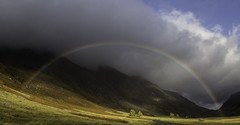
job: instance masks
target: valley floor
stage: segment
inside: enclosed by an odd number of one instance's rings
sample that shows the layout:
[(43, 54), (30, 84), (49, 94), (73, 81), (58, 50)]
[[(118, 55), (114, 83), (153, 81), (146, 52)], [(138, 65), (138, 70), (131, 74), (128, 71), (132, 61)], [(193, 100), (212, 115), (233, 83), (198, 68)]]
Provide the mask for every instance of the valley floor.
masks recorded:
[(128, 113), (124, 112), (117, 111), (112, 109), (106, 109), (94, 112), (94, 111), (85, 110), (80, 108), (61, 108), (43, 104), (32, 100), (29, 98), (34, 95), (32, 95), (21, 92), (10, 88), (4, 85), (0, 85), (0, 124), (7, 125), (24, 125), (29, 124), (27, 125), (52, 124), (50, 125), (58, 124), (69, 125), (73, 124), (77, 125), (86, 124), (136, 124), (171, 125), (179, 125), (177, 124), (184, 125), (223, 125), (227, 124), (234, 125), (240, 124), (240, 117), (235, 117), (213, 118), (204, 118), (198, 119), (200, 118), (192, 119), (179, 118), (159, 117), (155, 117), (143, 116), (139, 118), (137, 117), (132, 117), (128, 116)]

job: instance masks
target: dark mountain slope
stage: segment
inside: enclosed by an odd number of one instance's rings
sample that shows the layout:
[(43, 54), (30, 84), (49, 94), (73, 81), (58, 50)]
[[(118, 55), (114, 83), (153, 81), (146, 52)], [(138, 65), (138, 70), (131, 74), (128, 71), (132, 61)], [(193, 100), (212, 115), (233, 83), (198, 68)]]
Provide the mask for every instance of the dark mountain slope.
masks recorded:
[[(101, 67), (96, 70), (90, 70), (75, 64), (68, 60), (64, 58), (57, 61), (49, 66), (42, 74), (34, 80), (32, 84), (34, 83), (43, 84), (49, 83), (64, 89), (79, 96), (78, 98), (83, 98), (102, 106), (106, 107), (120, 110), (128, 112), (131, 109), (141, 110), (144, 114), (155, 115), (168, 115), (171, 113), (178, 114), (183, 117), (187, 116), (190, 117), (198, 117), (215, 116), (216, 112), (205, 109), (196, 105), (190, 101), (178, 94), (177, 93), (163, 90), (156, 85), (148, 81), (138, 77), (129, 76), (125, 74), (120, 72), (115, 69), (107, 67)], [(17, 51), (11, 50), (7, 50), (0, 52), (0, 58), (1, 64), (0, 71), (14, 77), (18, 84), (25, 86), (23, 83), (28, 80), (30, 75), (32, 74), (27, 72), (33, 72), (51, 59), (52, 55), (49, 55), (45, 53), (41, 53), (39, 54), (29, 50), (22, 49)], [(49, 96), (53, 98), (60, 98), (62, 97), (57, 97), (54, 91), (46, 91), (47, 92), (41, 93), (45, 96)], [(78, 104), (76, 101), (70, 103)], [(35, 89), (32, 93), (36, 92)], [(11, 86), (14, 88), (14, 84)], [(48, 76), (46, 77), (41, 77), (42, 76)], [(40, 92), (36, 94), (41, 94)], [(61, 96), (61, 93), (58, 94)], [(40, 91), (39, 89), (36, 91)], [(41, 90), (42, 92), (45, 90)], [(66, 101), (70, 101), (69, 99)]]
[(178, 115), (192, 117), (211, 116), (216, 115), (215, 112), (206, 109), (198, 106), (193, 103), (180, 95), (174, 92), (166, 91), (161, 89), (156, 85), (146, 80), (136, 77), (129, 76), (120, 72), (115, 69), (107, 67), (99, 67), (99, 69), (94, 71), (83, 68), (65, 59), (60, 59), (49, 67), (45, 72), (52, 75), (58, 79), (72, 87), (72, 90), (79, 94), (96, 103), (104, 106), (109, 107), (120, 110), (127, 111), (131, 109), (131, 108), (143, 111), (144, 113), (153, 114), (158, 114), (169, 115), (169, 113), (180, 114)]
[(223, 106), (219, 109), (225, 114), (223, 115), (230, 116), (236, 116), (240, 115), (240, 92), (238, 92), (234, 94), (222, 105)]

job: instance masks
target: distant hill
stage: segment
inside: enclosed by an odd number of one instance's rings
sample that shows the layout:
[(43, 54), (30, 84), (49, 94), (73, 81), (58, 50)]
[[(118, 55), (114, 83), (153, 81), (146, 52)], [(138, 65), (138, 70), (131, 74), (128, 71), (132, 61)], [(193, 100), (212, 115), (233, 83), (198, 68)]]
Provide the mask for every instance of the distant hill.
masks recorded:
[(223, 106), (219, 109), (225, 114), (223, 115), (230, 116), (239, 116), (240, 114), (240, 92), (238, 92), (234, 94), (222, 105)]
[[(139, 77), (129, 76), (111, 67), (102, 66), (95, 70), (91, 70), (80, 66), (72, 62), (65, 58), (60, 59), (51, 65), (40, 75), (32, 81), (31, 85), (40, 86), (42, 85), (41, 89), (34, 89), (24, 84), (29, 78), (30, 74), (53, 57), (53, 54), (41, 53), (36, 53), (28, 49), (15, 50), (7, 50), (0, 52), (0, 58), (1, 64), (0, 71), (7, 74), (13, 78), (18, 85), (12, 84), (8, 86), (17, 89), (21, 86), (25, 87), (24, 91), (44, 97), (44, 98), (49, 97), (62, 100), (75, 105), (82, 106), (81, 100), (87, 103), (90, 102), (105, 107), (128, 112), (131, 109), (139, 110), (148, 115), (169, 115), (169, 113), (179, 114), (182, 117), (199, 117), (216, 116), (216, 112), (200, 107), (177, 93), (161, 89), (156, 85), (146, 80)], [(57, 92), (46, 87), (55, 86), (64, 92)], [(69, 96), (77, 96), (72, 101)], [(72, 93), (66, 95), (65, 93)]]

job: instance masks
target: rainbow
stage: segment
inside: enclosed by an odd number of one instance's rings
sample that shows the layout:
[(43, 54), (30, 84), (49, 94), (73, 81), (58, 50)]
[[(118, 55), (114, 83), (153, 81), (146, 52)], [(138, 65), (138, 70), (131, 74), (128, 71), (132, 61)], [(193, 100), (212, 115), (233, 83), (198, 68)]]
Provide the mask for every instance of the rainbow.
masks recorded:
[(197, 74), (197, 73), (179, 59), (170, 54), (153, 47), (148, 46), (143, 44), (126, 42), (96, 42), (98, 43), (94, 43), (83, 45), (79, 47), (75, 48), (60, 55), (51, 60), (36, 71), (25, 84), (25, 86), (26, 86), (32, 82), (38, 75), (50, 65), (57, 61), (59, 59), (66, 56), (79, 51), (87, 49), (100, 47), (107, 46), (111, 46), (115, 45), (120, 46), (126, 46), (138, 48), (147, 50), (151, 52), (153, 52), (167, 58), (168, 59), (174, 62), (181, 67), (193, 77), (198, 81), (205, 90), (209, 96), (215, 104), (218, 104), (218, 102), (216, 98), (207, 85)]

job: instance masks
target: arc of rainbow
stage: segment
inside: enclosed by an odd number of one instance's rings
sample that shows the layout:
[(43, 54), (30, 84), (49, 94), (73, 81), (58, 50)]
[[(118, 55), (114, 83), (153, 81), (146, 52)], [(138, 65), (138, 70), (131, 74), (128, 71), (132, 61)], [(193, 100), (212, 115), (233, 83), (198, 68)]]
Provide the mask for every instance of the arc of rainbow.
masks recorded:
[(206, 83), (199, 77), (195, 71), (194, 71), (188, 66), (179, 59), (170, 54), (153, 47), (148, 46), (143, 44), (136, 43), (122, 42), (99, 42), (97, 43), (87, 44), (76, 48), (66, 52), (56, 57), (44, 65), (32, 75), (32, 76), (25, 84), (26, 87), (29, 83), (31, 83), (33, 79), (34, 79), (44, 70), (50, 65), (57, 61), (59, 59), (63, 57), (79, 51), (87, 49), (99, 47), (113, 45), (117, 45), (134, 47), (148, 50), (148, 51), (156, 53), (169, 59), (174, 62), (181, 67), (193, 77), (198, 81), (205, 90), (214, 103), (217, 104), (218, 102), (214, 95), (208, 87)]

